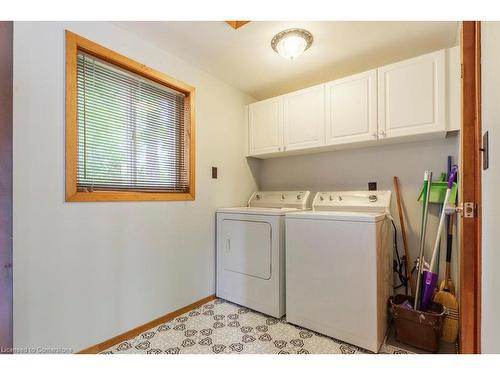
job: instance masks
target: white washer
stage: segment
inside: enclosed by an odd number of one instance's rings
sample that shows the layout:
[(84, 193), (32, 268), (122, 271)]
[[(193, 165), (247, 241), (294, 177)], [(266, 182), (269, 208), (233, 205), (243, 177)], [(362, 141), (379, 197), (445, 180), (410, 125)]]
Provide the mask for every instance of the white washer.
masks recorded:
[(319, 192), (315, 197), (312, 211), (286, 214), (286, 281), (287, 321), (364, 348), (377, 353), (387, 332), (387, 299), (392, 293), (392, 255), (390, 222), (387, 218), (390, 205), (391, 191), (347, 191), (343, 192)]
[(285, 314), (285, 246), (284, 225), (285, 213), (305, 209), (310, 191), (276, 191), (274, 192), (254, 192), (248, 201), (248, 207), (222, 208), (217, 210), (217, 274), (216, 293), (219, 297), (278, 318)]

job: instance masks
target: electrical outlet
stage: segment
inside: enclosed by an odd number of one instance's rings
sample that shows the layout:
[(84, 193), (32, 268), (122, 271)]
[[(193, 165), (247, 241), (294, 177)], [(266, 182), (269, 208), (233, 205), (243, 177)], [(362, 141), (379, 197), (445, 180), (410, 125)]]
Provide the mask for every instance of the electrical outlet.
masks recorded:
[(217, 167), (212, 167), (212, 177), (213, 179), (217, 179), (218, 177), (218, 171)]
[(368, 182), (368, 190), (371, 191), (376, 191), (377, 189), (377, 182)]

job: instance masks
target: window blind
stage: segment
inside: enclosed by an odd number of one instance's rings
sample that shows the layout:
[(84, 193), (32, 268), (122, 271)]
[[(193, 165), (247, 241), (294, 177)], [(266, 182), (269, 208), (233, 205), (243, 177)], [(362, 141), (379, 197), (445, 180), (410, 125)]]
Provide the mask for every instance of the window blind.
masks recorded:
[(184, 192), (189, 192), (189, 110), (185, 94), (171, 89), (139, 76), (80, 51), (77, 57), (77, 191), (101, 191)]

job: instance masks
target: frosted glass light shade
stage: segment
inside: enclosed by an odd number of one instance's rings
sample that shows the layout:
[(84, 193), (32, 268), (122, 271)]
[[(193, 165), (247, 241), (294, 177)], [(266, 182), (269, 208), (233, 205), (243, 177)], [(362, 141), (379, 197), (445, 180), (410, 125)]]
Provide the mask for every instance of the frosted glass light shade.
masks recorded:
[(312, 34), (306, 30), (302, 29), (290, 29), (281, 32), (275, 35), (272, 40), (271, 43), (272, 48), (281, 56), (285, 58), (290, 60), (294, 60), (302, 54), (306, 50), (311, 46), (313, 39)]

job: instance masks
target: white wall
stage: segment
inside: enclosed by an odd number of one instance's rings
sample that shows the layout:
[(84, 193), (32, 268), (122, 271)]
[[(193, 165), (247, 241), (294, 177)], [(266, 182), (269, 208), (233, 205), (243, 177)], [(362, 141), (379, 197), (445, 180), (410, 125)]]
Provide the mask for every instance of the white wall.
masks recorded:
[[(406, 215), (406, 225), (411, 258), (413, 262), (418, 257), (421, 219), (421, 203), (417, 201), (425, 170), (433, 171), (435, 180), (447, 169), (447, 156), (452, 155), (457, 163), (459, 138), (457, 134), (451, 134), (448, 138), (435, 140), (346, 150), (307, 155), (262, 160), (260, 166), (259, 185), (261, 189), (309, 189), (314, 193), (318, 191), (351, 190), (368, 190), (367, 184), (370, 180), (377, 182), (379, 190), (393, 190), (393, 176), (399, 176), (402, 197)], [(426, 258), (429, 262), (437, 231), (439, 210), (437, 205), (431, 205), (426, 240)], [(452, 266), (452, 275), (457, 286), (457, 242), (455, 236)], [(441, 246), (440, 269), (441, 276), (444, 276), (446, 249), (446, 243), (444, 239)], [(394, 192), (392, 198), (392, 214), (399, 229), (399, 219)], [(402, 240), (399, 236), (399, 251), (403, 254)]]
[(482, 22), (481, 30), (482, 98), (482, 132), (489, 131), (489, 153), (490, 161), (489, 170), (483, 171), (482, 178), (482, 266), (481, 349), (482, 353), (500, 353), (500, 300), (499, 296), (500, 284), (500, 276), (498, 270), (500, 263), (500, 254), (499, 250), (500, 238), (500, 223), (498, 211), (500, 200), (498, 195), (500, 184), (500, 175), (499, 171), (500, 159), (500, 113), (499, 109), (500, 95), (500, 67), (498, 63), (500, 59), (500, 22)]
[[(215, 263), (215, 208), (245, 203), (256, 184), (251, 169), (244, 157), (244, 105), (254, 100), (222, 82), (110, 23), (88, 22), (15, 22), (14, 38), (14, 343), (16, 347), (32, 346), (67, 347), (78, 350), (97, 343), (214, 293)], [(65, 68), (64, 29), (72, 31), (196, 87), (197, 147), (196, 202), (71, 203), (64, 203), (64, 74)], [(219, 180), (211, 180), (211, 165), (219, 166)]]

